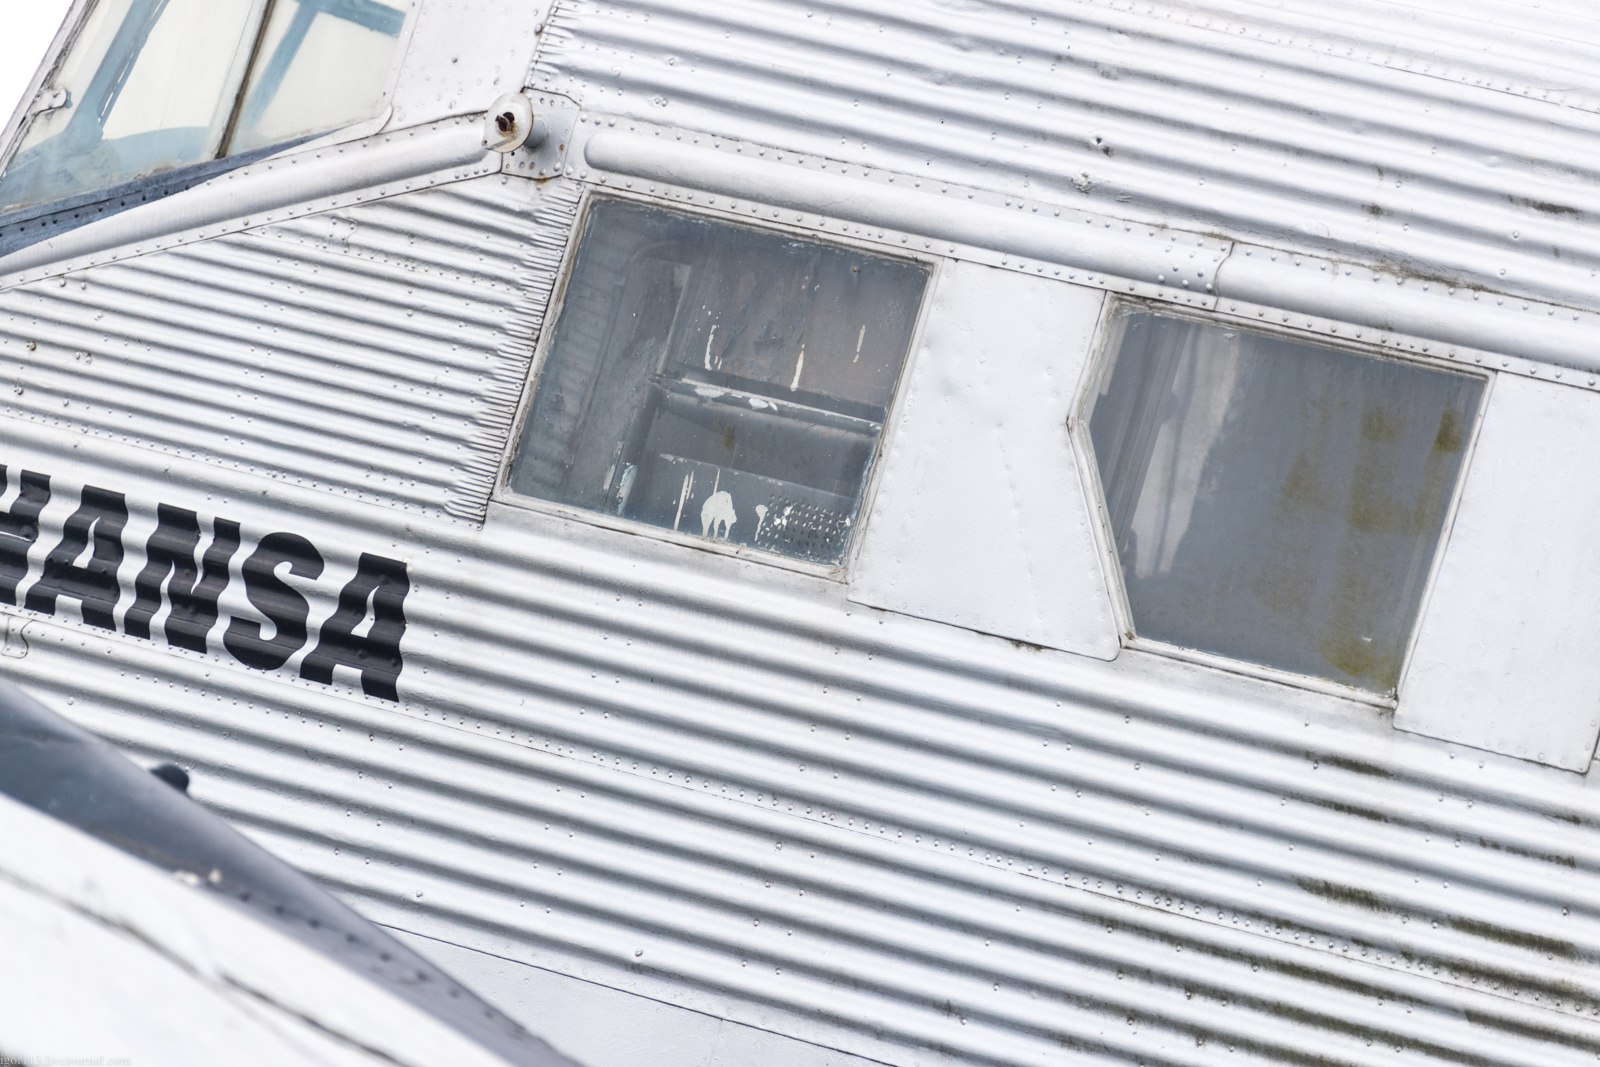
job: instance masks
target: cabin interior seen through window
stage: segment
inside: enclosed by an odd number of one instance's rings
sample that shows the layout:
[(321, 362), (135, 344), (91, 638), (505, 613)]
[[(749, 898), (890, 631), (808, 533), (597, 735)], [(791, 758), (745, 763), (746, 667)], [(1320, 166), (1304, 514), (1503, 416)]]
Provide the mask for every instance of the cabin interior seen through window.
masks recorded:
[(394, 52), (411, 0), (96, 0), (52, 72), (0, 180), (0, 212), (99, 190), (166, 170), (340, 128), (371, 117), (378, 111)]
[(1126, 308), (1117, 317), (1088, 427), (1134, 627), (1140, 637), (1385, 694), (1394, 692), (1486, 384), (1481, 377)]
[(847, 546), (889, 403), (905, 359), (928, 274), (921, 264), (603, 197), (590, 206), (559, 316), (508, 479), (516, 493), (817, 563), (838, 563)]

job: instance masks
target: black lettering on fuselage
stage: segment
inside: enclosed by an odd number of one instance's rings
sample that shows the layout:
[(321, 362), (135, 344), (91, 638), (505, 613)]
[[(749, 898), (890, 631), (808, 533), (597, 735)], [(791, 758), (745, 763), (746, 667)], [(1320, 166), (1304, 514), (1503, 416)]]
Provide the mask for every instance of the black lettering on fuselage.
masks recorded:
[[(83, 486), (78, 507), (64, 523), (60, 540), (44, 557), (41, 575), (24, 591), (31, 551), (39, 536), (39, 519), (52, 497), (51, 476), (0, 465), (0, 495), (6, 492), (14, 474), (19, 493), (9, 509), (0, 512), (0, 603), (19, 604), (45, 615), (54, 615), (60, 598), (79, 601), (83, 623), (114, 631), (122, 591), (118, 575), (126, 556), (121, 539), (130, 517), (124, 494), (93, 486)], [(214, 517), (211, 540), (196, 564), (203, 530), (197, 512), (157, 503), (156, 528), (145, 543), (145, 563), (133, 580), (133, 601), (121, 623), (126, 634), (147, 639), (165, 597), (169, 610), (163, 627), (169, 646), (207, 653), (209, 635), (219, 620), (219, 604), (242, 541), (240, 523)], [(365, 694), (398, 702), (397, 682), (403, 667), (401, 643), (407, 627), (404, 604), (411, 587), (405, 562), (362, 552), (355, 576), (341, 588), (337, 607), (320, 628), (319, 639), (300, 667), (302, 678), (332, 685), (337, 666), (357, 671)], [(310, 603), (276, 571), (286, 563), (294, 576), (314, 580), (324, 573), (324, 558), (307, 538), (284, 531), (264, 536), (241, 567), (246, 597), (276, 629), (271, 639), (263, 636), (261, 623), (233, 616), (223, 635), (224, 649), (242, 664), (265, 671), (282, 668), (308, 642)], [(369, 616), (373, 623), (363, 634), (356, 633)]]
[(264, 536), (253, 554), (243, 564), (241, 570), (248, 599), (277, 629), (272, 639), (263, 639), (259, 623), (233, 616), (224, 635), (224, 647), (241, 662), (257, 669), (272, 670), (281, 667), (307, 641), (309, 606), (304, 596), (277, 576), (275, 568), (287, 562), (293, 575), (315, 579), (322, 573), (324, 563), (320, 554), (308, 540), (292, 533), (278, 532)]
[[(79, 509), (64, 523), (62, 539), (45, 558), (42, 575), (28, 590), (25, 606), (31, 610), (54, 615), (58, 597), (79, 600), (84, 623), (104, 629), (115, 629), (114, 611), (122, 593), (116, 576), (124, 555), (120, 536), (129, 516), (123, 494), (91, 486), (83, 487)], [(92, 543), (92, 555), (83, 567), (75, 562)]]
[(213, 537), (205, 552), (201, 568), (197, 570), (195, 557), (201, 536), (197, 513), (158, 503), (158, 526), (146, 543), (147, 562), (134, 581), (135, 600), (126, 613), (123, 626), (126, 634), (149, 639), (151, 620), (161, 607), (163, 583), (170, 609), (164, 628), (168, 644), (200, 652), (207, 651), (207, 636), (218, 620), (218, 599), (229, 580), (229, 564), (240, 545), (240, 524), (219, 517), (213, 521)]
[[(331, 685), (336, 664), (358, 669), (364, 694), (398, 701), (396, 684), (403, 665), (400, 643), (406, 627), (403, 605), (410, 588), (406, 563), (364, 552), (359, 558), (357, 574), (341, 591), (337, 610), (320, 628), (318, 645), (302, 661), (301, 677)], [(370, 600), (373, 622), (366, 636), (357, 636), (353, 631), (366, 619)]]
[[(19, 494), (9, 511), (0, 513), (0, 602), (15, 605), (18, 584), (25, 578), (28, 570), (28, 552), (37, 539), (39, 517), (51, 494), (49, 476), (25, 470), (19, 472)], [(9, 485), (6, 466), (0, 464), (0, 493), (5, 492)]]

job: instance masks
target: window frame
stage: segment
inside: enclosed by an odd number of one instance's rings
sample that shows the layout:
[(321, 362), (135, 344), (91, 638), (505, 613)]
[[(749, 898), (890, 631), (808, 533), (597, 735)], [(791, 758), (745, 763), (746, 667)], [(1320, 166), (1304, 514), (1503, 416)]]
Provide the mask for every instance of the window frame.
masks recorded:
[[(904, 403), (906, 385), (913, 372), (945, 257), (920, 253), (768, 218), (715, 207), (716, 196), (708, 196), (704, 206), (628, 190), (586, 185), (559, 266), (556, 283), (547, 302), (536, 346), (524, 379), (516, 413), (510, 425), (490, 501), (526, 511), (718, 555), (763, 563), (773, 567), (842, 583), (846, 582), (862, 542), (862, 532), (883, 471), (883, 456)], [(629, 202), (665, 210), (684, 216), (711, 220), (866, 253), (923, 267), (928, 273), (907, 348), (863, 482), (860, 503), (844, 553), (837, 563), (820, 563), (792, 558), (746, 545), (731, 543), (656, 526), (637, 520), (516, 493), (509, 486), (510, 473), (555, 336), (555, 326), (564, 307), (580, 241), (596, 201)], [(777, 210), (761, 204), (760, 208), (774, 215)]]
[[(1067, 428), (1092, 515), (1095, 539), (1104, 570), (1120, 647), (1226, 672), (1344, 698), (1381, 709), (1395, 709), (1446, 553), (1466, 485), (1471, 477), (1477, 446), (1498, 374), (1490, 367), (1360, 340), (1361, 327), (1349, 326), (1354, 337), (1338, 337), (1216, 310), (1210, 311), (1148, 299), (1110, 294), (1103, 307), (1093, 350), (1086, 364)], [(1132, 310), (1311, 345), (1332, 351), (1455, 372), (1479, 378), (1484, 384), (1463, 453), (1460, 470), (1445, 510), (1439, 538), (1404, 647), (1396, 693), (1381, 693), (1349, 686), (1342, 683), (1140, 636), (1135, 623), (1088, 426), (1101, 384), (1119, 354), (1112, 350), (1118, 316)]]
[[(57, 74), (66, 55), (77, 42), (95, 5), (103, 0), (75, 0), (23, 95), (0, 133), (0, 176), (4, 175), (31, 126), (30, 108)], [(420, 10), (426, 0), (410, 0), (384, 82), (378, 112), (370, 118), (326, 132), (281, 142), (285, 150), (316, 148), (364, 139), (382, 131), (392, 118), (394, 98)], [(16, 214), (48, 215), (54, 205), (68, 201), (90, 203), (125, 195), (148, 184), (169, 184), (196, 168), (221, 165), (236, 158), (241, 166), (275, 153), (276, 145), (199, 160), (101, 190), (72, 194), (18, 209)], [(263, 28), (272, 13), (272, 0), (262, 3), (252, 48), (244, 63), (244, 71), (235, 89), (220, 148), (226, 148), (248, 87), (249, 75)]]

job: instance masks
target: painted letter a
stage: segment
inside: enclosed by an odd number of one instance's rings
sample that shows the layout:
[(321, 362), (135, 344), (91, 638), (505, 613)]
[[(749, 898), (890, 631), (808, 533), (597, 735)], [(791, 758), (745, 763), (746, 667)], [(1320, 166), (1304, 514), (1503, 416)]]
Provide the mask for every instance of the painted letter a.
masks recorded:
[[(317, 646), (302, 662), (301, 677), (331, 685), (334, 667), (341, 664), (359, 671), (364, 694), (398, 701), (397, 681), (404, 665), (400, 645), (406, 626), (403, 603), (410, 589), (406, 563), (364, 552), (359, 559), (357, 574), (341, 591), (337, 610), (321, 627)], [(354, 633), (370, 614), (372, 622), (365, 637)]]
[[(79, 508), (64, 523), (62, 540), (46, 556), (41, 577), (28, 589), (25, 607), (46, 614), (54, 614), (58, 597), (79, 600), (85, 624), (107, 629), (115, 629), (114, 612), (122, 591), (116, 575), (125, 555), (120, 537), (129, 517), (123, 494), (91, 486), (83, 487)], [(92, 554), (81, 568), (76, 562), (92, 542)]]

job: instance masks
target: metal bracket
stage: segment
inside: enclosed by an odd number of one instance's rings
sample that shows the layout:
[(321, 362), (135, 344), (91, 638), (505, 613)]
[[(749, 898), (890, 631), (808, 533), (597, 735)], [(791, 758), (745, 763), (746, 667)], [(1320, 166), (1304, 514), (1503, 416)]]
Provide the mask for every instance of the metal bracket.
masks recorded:
[(49, 111), (70, 107), (71, 99), (70, 89), (46, 89), (41, 91), (29, 107), (27, 114), (31, 117)]
[(0, 656), (12, 658), (23, 658), (28, 654), (29, 646), (24, 636), (24, 630), (31, 620), (8, 614), (4, 614), (0, 619), (3, 620), (4, 636), (0, 643)]
[(533, 116), (545, 126), (548, 134), (537, 144), (529, 143), (516, 151), (504, 154), (502, 168), (503, 173), (539, 179), (556, 177), (562, 175), (577, 124), (580, 109), (574, 101), (552, 93), (524, 90), (524, 94), (532, 104)]

